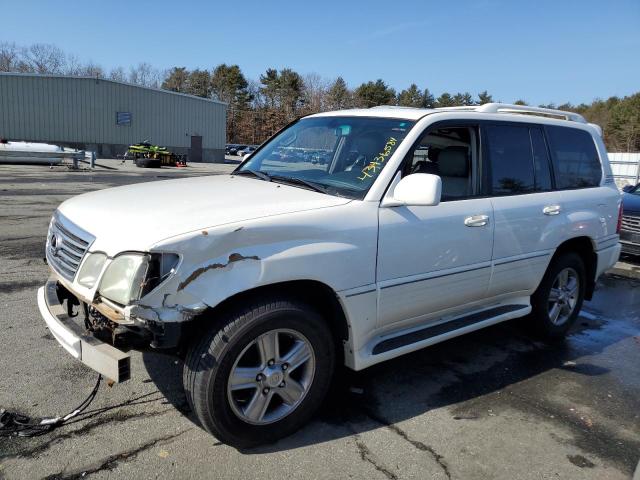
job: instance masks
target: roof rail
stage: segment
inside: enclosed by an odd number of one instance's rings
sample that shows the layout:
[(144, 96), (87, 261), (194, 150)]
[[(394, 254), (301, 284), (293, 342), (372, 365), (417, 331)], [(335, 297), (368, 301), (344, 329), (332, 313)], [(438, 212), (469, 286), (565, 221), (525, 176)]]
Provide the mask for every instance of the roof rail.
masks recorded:
[(483, 113), (513, 113), (532, 114), (544, 116), (548, 116), (581, 123), (588, 123), (582, 115), (572, 112), (554, 109), (521, 105), (497, 103), (488, 103), (481, 105), (446, 107), (435, 108), (434, 110), (438, 112), (457, 111), (473, 111)]
[(581, 115), (573, 112), (569, 112), (561, 110), (547, 108), (508, 104), (496, 103), (489, 103), (476, 107), (476, 112), (489, 113), (515, 113), (532, 114), (562, 118), (566, 120), (582, 123), (588, 123), (585, 118)]
[(413, 110), (420, 109), (419, 107), (404, 106), (392, 105), (377, 105), (375, 106), (369, 107), (369, 109), (409, 109)]
[(475, 111), (480, 107), (476, 105), (470, 105), (468, 106), (459, 106), (443, 107), (439, 107), (432, 109), (439, 112), (454, 111)]

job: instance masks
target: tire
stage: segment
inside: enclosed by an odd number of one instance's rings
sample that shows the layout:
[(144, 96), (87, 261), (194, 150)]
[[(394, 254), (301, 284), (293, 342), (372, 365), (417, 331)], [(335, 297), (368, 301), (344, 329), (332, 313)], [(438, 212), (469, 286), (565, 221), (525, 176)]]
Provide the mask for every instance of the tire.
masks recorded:
[[(558, 340), (564, 338), (578, 316), (584, 299), (586, 283), (586, 271), (584, 262), (578, 254), (570, 252), (560, 254), (553, 258), (538, 288), (531, 298), (532, 308), (531, 320), (533, 329), (543, 337), (550, 340)], [(565, 275), (567, 275), (567, 285), (562, 285)], [(577, 284), (573, 288), (571, 279)]]
[(137, 167), (142, 168), (161, 168), (161, 161), (160, 159), (138, 158), (135, 161)]
[[(183, 382), (188, 402), (204, 429), (223, 442), (239, 448), (247, 448), (275, 441), (296, 431), (311, 418), (320, 406), (331, 385), (335, 360), (334, 342), (330, 330), (321, 316), (307, 305), (286, 299), (266, 298), (255, 300), (243, 308), (234, 309), (222, 314), (214, 326), (196, 340), (188, 349), (183, 372)], [(291, 351), (302, 352), (302, 345), (306, 345), (310, 358), (298, 366), (294, 355), (287, 356)], [(272, 344), (273, 334), (280, 347), (280, 355), (267, 354), (265, 344)], [(237, 372), (232, 378), (241, 379), (234, 391), (231, 380), (232, 372)], [(272, 355), (277, 362), (271, 367), (266, 359)], [(287, 367), (286, 359), (291, 358), (291, 366)], [(263, 405), (268, 405), (263, 409), (251, 407)]]

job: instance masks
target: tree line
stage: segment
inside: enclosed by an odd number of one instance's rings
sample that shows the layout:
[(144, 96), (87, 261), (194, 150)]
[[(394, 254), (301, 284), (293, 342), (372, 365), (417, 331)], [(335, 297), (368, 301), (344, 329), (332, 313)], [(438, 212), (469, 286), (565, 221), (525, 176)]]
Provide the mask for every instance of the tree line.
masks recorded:
[[(258, 144), (288, 123), (301, 116), (322, 111), (352, 108), (366, 108), (378, 105), (394, 105), (423, 108), (481, 105), (495, 101), (493, 96), (485, 90), (474, 95), (469, 92), (444, 92), (436, 96), (427, 88), (421, 89), (415, 82), (398, 92), (381, 79), (365, 82), (351, 89), (342, 77), (327, 79), (315, 73), (301, 74), (290, 68), (277, 69), (269, 68), (255, 80), (247, 78), (238, 65), (219, 64), (211, 70), (176, 67), (162, 71), (145, 62), (125, 68), (117, 67), (107, 71), (93, 62), (82, 62), (73, 55), (69, 55), (54, 45), (36, 44), (25, 46), (5, 42), (0, 44), (0, 72), (25, 72), (99, 77), (220, 100), (228, 103), (227, 140), (231, 143)], [(581, 113), (589, 121), (601, 125), (605, 133), (605, 142), (609, 151), (640, 151), (640, 92), (626, 97), (611, 97), (605, 100), (597, 99), (590, 103), (557, 105), (551, 104), (539, 106)], [(518, 99), (512, 103), (526, 105), (526, 100)]]

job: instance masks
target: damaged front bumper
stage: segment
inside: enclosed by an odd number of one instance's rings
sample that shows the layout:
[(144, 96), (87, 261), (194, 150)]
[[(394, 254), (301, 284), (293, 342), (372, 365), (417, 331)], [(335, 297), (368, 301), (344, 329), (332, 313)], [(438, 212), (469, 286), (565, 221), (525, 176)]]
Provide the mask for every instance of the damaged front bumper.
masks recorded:
[[(154, 308), (138, 304), (123, 308), (103, 299), (99, 299), (89, 304), (69, 290), (56, 276), (52, 276), (45, 285), (38, 290), (38, 303), (40, 312), (52, 334), (70, 354), (91, 368), (116, 382), (122, 382), (130, 378), (129, 357), (128, 350), (152, 350), (177, 351), (184, 337), (191, 321), (201, 310), (178, 306)], [(84, 316), (79, 313), (73, 313), (74, 308), (84, 312)]]
[(37, 293), (39, 310), (51, 333), (61, 345), (75, 358), (107, 378), (117, 383), (124, 382), (130, 378), (130, 354), (96, 338), (83, 326), (77, 323), (74, 318), (69, 316), (67, 310), (59, 299), (58, 290), (58, 281), (51, 278)]

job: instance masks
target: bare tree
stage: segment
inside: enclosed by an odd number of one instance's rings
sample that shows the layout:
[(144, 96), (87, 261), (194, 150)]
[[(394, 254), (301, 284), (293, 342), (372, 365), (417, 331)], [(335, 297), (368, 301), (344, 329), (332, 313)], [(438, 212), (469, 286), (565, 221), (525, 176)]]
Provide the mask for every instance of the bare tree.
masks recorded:
[(158, 88), (161, 82), (160, 74), (159, 70), (155, 68), (147, 62), (142, 62), (135, 66), (131, 66), (129, 72), (129, 82), (143, 86)]
[(253, 79), (248, 79), (247, 82), (248, 83), (247, 90), (248, 93), (252, 99), (250, 103), (250, 108), (257, 109), (264, 106), (263, 104), (263, 100), (260, 94), (260, 83)]
[(64, 70), (64, 74), (73, 76), (77, 76), (81, 75), (81, 73), (83, 66), (78, 56), (74, 54), (71, 54), (67, 56), (66, 64)]
[(24, 55), (24, 62), (30, 71), (41, 74), (52, 74), (63, 73), (66, 62), (66, 58), (65, 54), (61, 49), (54, 45), (50, 44), (37, 43), (32, 45), (25, 50)]
[(18, 46), (14, 43), (4, 42), (0, 42), (0, 71), (5, 72), (12, 72), (21, 71), (23, 66), (22, 56), (24, 49)]
[(97, 77), (101, 78), (105, 76), (104, 70), (100, 65), (96, 64), (91, 61), (87, 62), (89, 63), (84, 64), (80, 75), (85, 76)]
[(311, 112), (320, 112), (327, 109), (327, 93), (329, 89), (330, 82), (317, 73), (308, 73), (303, 78), (304, 99), (305, 109)]
[(124, 82), (127, 80), (127, 76), (125, 71), (123, 67), (121, 65), (110, 70), (109, 75), (109, 79), (117, 81)]

